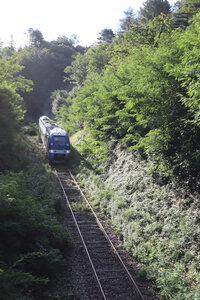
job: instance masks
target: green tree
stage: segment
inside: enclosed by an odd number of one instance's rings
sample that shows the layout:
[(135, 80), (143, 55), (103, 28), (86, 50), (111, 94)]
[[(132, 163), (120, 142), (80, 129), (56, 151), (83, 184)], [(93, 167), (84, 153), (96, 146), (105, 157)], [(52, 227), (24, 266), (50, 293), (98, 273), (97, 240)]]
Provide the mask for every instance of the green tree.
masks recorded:
[(95, 46), (86, 51), (83, 55), (79, 53), (75, 56), (73, 61), (72, 64), (66, 67), (65, 71), (66, 75), (67, 73), (66, 80), (70, 80), (78, 89), (83, 86), (84, 82), (89, 74), (97, 73), (102, 74), (111, 56), (110, 43), (106, 42), (103, 43)]
[(136, 25), (132, 25), (130, 30), (124, 34), (124, 39), (128, 42), (130, 46), (139, 47), (142, 45), (151, 46), (149, 45), (157, 46), (159, 42), (161, 36), (164, 35), (168, 36), (172, 31), (174, 27), (173, 21), (169, 15), (167, 16), (161, 13), (160, 15), (147, 23), (140, 23)]
[(113, 40), (115, 36), (115, 34), (114, 34), (112, 29), (103, 29), (100, 33), (100, 37), (98, 39), (100, 44), (101, 43), (106, 42), (111, 43)]
[(87, 73), (87, 67), (88, 63), (87, 58), (86, 56), (79, 53), (74, 57), (74, 59), (71, 64), (72, 65), (67, 66), (64, 71), (65, 71), (66, 77), (65, 75), (65, 80), (68, 80), (78, 87), (78, 88), (82, 86), (85, 79), (86, 79)]
[(89, 49), (85, 54), (86, 58), (87, 56), (88, 64), (88, 72), (91, 73), (97, 73), (102, 74), (104, 71), (109, 61), (111, 56), (110, 47), (110, 43), (105, 42), (105, 43), (98, 45)]
[(153, 20), (154, 18), (158, 16), (162, 13), (166, 15), (170, 13), (170, 5), (168, 1), (166, 0), (147, 0), (147, 1), (143, 3), (143, 7), (140, 8), (139, 15), (139, 20), (141, 20), (141, 22), (148, 23), (149, 20)]
[(65, 90), (56, 90), (51, 94), (52, 104), (52, 112), (55, 116), (58, 115), (60, 107), (65, 103), (65, 105), (70, 106), (69, 105), (69, 104), (67, 105), (65, 99), (67, 98), (68, 94), (69, 93)]
[(185, 92), (181, 97), (182, 101), (187, 108), (191, 111), (194, 117), (194, 121), (199, 127), (200, 123), (200, 100), (199, 102), (200, 92), (199, 88), (200, 80), (199, 72), (200, 70), (200, 62), (198, 52), (199, 54), (200, 48), (199, 44), (200, 38), (200, 33), (199, 35), (200, 27), (200, 12), (194, 17), (193, 17), (191, 25), (186, 28), (187, 29), (180, 34), (175, 32), (173, 39), (173, 46), (172, 51), (179, 53), (180, 58), (175, 65), (169, 64), (168, 66), (170, 74), (176, 77)]
[(30, 28), (28, 29), (29, 39), (30, 47), (42, 48), (44, 44), (44, 39), (42, 33), (37, 29)]
[(19, 93), (24, 93), (31, 90), (31, 81), (26, 79), (19, 74), (23, 67), (16, 64), (13, 55), (11, 58), (3, 59), (0, 60), (0, 109), (1, 113), (0, 124), (1, 128), (0, 135), (0, 170), (2, 170), (9, 166), (10, 166), (11, 162), (10, 158), (13, 157), (13, 161), (15, 161), (17, 154), (15, 149), (18, 142), (21, 121), (23, 120), (25, 111), (24, 110), (22, 98)]
[(183, 1), (178, 1), (176, 4), (176, 10), (173, 16), (174, 16), (175, 23), (176, 27), (180, 27), (184, 28), (188, 26), (191, 19), (194, 15), (198, 13), (200, 8), (200, 4), (199, 0), (181, 0)]
[(125, 31), (129, 31), (131, 26), (131, 25), (136, 24), (137, 24), (137, 20), (135, 16), (132, 8), (129, 8), (128, 10), (124, 12), (125, 16), (123, 19), (120, 19), (120, 31), (125, 32)]
[(47, 113), (51, 111), (50, 98), (52, 92), (57, 89), (70, 88), (70, 82), (64, 82), (64, 70), (66, 66), (71, 64), (73, 59), (73, 55), (77, 53), (76, 47), (72, 46), (72, 41), (71, 41), (64, 37), (60, 37), (55, 41), (48, 43), (42, 40), (41, 42), (32, 45), (17, 53), (16, 58), (17, 62), (21, 65), (25, 67), (20, 73), (27, 78), (31, 79), (34, 83), (34, 88), (32, 92), (28, 95), (23, 95), (25, 100), (27, 111), (28, 116), (32, 118), (38, 118), (42, 114)]

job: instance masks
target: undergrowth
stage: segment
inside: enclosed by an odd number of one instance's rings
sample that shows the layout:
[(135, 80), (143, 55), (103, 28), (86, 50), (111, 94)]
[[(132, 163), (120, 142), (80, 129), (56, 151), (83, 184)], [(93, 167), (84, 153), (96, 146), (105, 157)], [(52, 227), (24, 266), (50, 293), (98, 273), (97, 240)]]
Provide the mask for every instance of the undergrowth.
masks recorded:
[[(79, 168), (78, 175), (83, 185), (87, 186), (88, 195), (92, 202), (97, 204), (106, 215), (110, 217), (114, 228), (123, 242), (124, 246), (140, 264), (140, 269), (139, 276), (151, 281), (154, 287), (158, 289), (163, 299), (183, 300), (190, 299), (200, 299), (200, 232), (199, 221), (200, 211), (199, 194), (191, 193), (185, 185), (180, 183), (178, 179), (168, 174), (168, 183), (157, 184), (154, 179), (155, 171), (155, 163), (149, 160), (143, 161), (140, 156), (127, 151), (122, 151), (119, 147), (105, 163), (97, 166), (85, 166), (81, 164), (81, 168)], [(166, 175), (165, 169), (159, 171), (161, 177)]]
[[(29, 150), (27, 144), (25, 159), (26, 163), (21, 171), (13, 170), (6, 171), (0, 174), (0, 297), (2, 300), (43, 299), (76, 299), (70, 288), (65, 273), (67, 266), (66, 260), (64, 254), (70, 246), (70, 239), (68, 233), (59, 222), (62, 218), (63, 210), (61, 196), (58, 192), (50, 166), (42, 159), (37, 154), (37, 149), (33, 143), (29, 142)], [(64, 285), (59, 283), (65, 278)]]

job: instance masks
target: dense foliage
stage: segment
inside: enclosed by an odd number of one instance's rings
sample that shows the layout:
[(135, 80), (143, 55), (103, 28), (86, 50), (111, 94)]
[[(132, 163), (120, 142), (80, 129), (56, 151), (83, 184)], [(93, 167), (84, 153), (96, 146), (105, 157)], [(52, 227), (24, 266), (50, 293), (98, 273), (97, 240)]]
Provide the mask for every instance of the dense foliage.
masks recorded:
[[(20, 59), (29, 57), (30, 64), (30, 52), (38, 54), (40, 43), (35, 44), (42, 35), (37, 34), (37, 40), (33, 39), (34, 49), (30, 48), (17, 52), (12, 48), (3, 48), (0, 52), (0, 110), (1, 114), (0, 123), (1, 128), (0, 133), (0, 296), (1, 300), (16, 299), (74, 299), (74, 295), (70, 291), (65, 272), (67, 267), (64, 255), (69, 247), (69, 239), (67, 231), (60, 224), (63, 214), (63, 210), (61, 197), (57, 189), (51, 169), (37, 154), (37, 144), (25, 137), (25, 133), (36, 134), (35, 125), (29, 124), (24, 127), (25, 107), (34, 111), (35, 103), (28, 108), (27, 93), (36, 93), (33, 83), (27, 75), (28, 67), (22, 66)], [(33, 64), (30, 71), (34, 73)], [(51, 93), (48, 88), (45, 92)], [(29, 79), (25, 78), (22, 74), (26, 75)], [(59, 67), (64, 69), (66, 65)], [(28, 111), (28, 117), (32, 116)], [(38, 68), (37, 73), (42, 70)]]
[[(21, 147), (18, 142), (19, 136), (20, 125), (24, 117), (24, 113), (23, 100), (19, 93), (22, 92), (24, 93), (30, 91), (32, 85), (30, 80), (28, 80), (21, 76), (19, 74), (23, 67), (16, 64), (13, 58), (8, 56), (8, 57), (0, 59), (0, 109), (1, 113), (0, 124), (1, 129), (0, 134), (0, 170), (9, 167), (11, 162), (11, 156), (13, 165), (18, 159), (19, 155), (18, 151)], [(1, 55), (3, 56), (5, 51), (2, 51)]]
[[(67, 74), (75, 85), (74, 90), (66, 100), (67, 104), (61, 105), (56, 117), (62, 120), (63, 125), (72, 133), (85, 129), (89, 134), (84, 147), (86, 152), (103, 157), (109, 150), (110, 140), (117, 141), (121, 140), (125, 147), (133, 149), (139, 149), (146, 157), (150, 156), (158, 162), (170, 164), (176, 174), (182, 173), (183, 176), (196, 176), (199, 172), (199, 152), (200, 148), (199, 139), (199, 70), (199, 35), (200, 17), (198, 13), (190, 18), (190, 25), (184, 29), (176, 28), (175, 18), (178, 12), (170, 16), (162, 14), (146, 23), (133, 24), (128, 31), (121, 33), (110, 43), (105, 42), (90, 49), (83, 55), (78, 55), (70, 67), (66, 69)], [(180, 167), (183, 161), (185, 161), (184, 168)], [(186, 5), (185, 0), (181, 12)], [(188, 6), (193, 4), (188, 0)]]
[[(199, 1), (187, 0), (179, 2), (174, 10), (170, 12), (166, 1), (161, 1), (164, 9), (157, 14), (152, 8), (160, 2), (149, 0), (137, 19), (130, 12), (124, 20), (123, 32), (118, 33), (112, 41), (102, 43), (77, 56), (70, 67), (66, 68), (67, 77), (74, 85), (73, 90), (62, 98), (58, 110), (53, 110), (56, 116), (67, 130), (77, 138), (80, 150), (110, 185), (105, 187), (98, 175), (83, 174), (84, 181), (95, 201), (112, 219), (114, 225), (125, 245), (142, 266), (143, 274), (153, 281), (156, 287), (160, 288), (161, 294), (165, 299), (199, 299), (199, 206), (198, 202), (199, 196), (200, 163), (199, 72), (200, 22)], [(131, 150), (139, 156), (134, 155), (127, 162), (127, 155)], [(104, 161), (108, 161), (111, 157), (111, 168), (105, 168)], [(121, 162), (118, 158), (124, 149), (129, 149), (125, 156), (121, 155)], [(117, 155), (114, 151), (116, 144), (120, 144)], [(118, 161), (119, 167), (113, 167)], [(98, 158), (101, 164), (97, 164)]]
[(29, 171), (22, 171), (15, 173), (10, 171), (5, 175), (0, 176), (1, 187), (0, 192), (0, 291), (1, 299), (56, 299), (65, 295), (65, 299), (69, 299), (70, 295), (67, 291), (66, 286), (63, 288), (55, 288), (55, 280), (58, 275), (62, 278), (62, 273), (66, 268), (66, 262), (63, 256), (63, 252), (69, 246), (67, 233), (59, 223), (57, 219), (61, 211), (61, 201), (60, 197), (56, 191), (52, 175), (47, 173), (46, 166), (32, 163), (29, 167)]
[[(4, 48), (0, 48), (0, 110), (1, 112), (0, 125), (2, 129), (0, 135), (0, 169), (4, 169), (10, 166), (14, 167), (15, 162), (20, 161), (19, 154), (21, 151), (22, 144), (20, 141), (20, 133), (24, 120), (36, 119), (43, 114), (49, 114), (50, 110), (51, 94), (54, 90), (59, 89), (64, 87), (70, 89), (70, 81), (64, 81), (64, 69), (73, 61), (73, 56), (83, 52), (84, 48), (80, 46), (75, 46), (75, 40), (60, 36), (57, 40), (50, 42), (45, 41), (40, 30), (29, 29), (29, 45), (22, 49), (17, 50), (12, 46)], [(12, 163), (10, 159), (12, 156)]]
[[(113, 184), (114, 193), (96, 175), (91, 177), (86, 173), (90, 181), (91, 191), (102, 210), (109, 214), (125, 245), (143, 266), (144, 273), (160, 290), (162, 295), (168, 299), (199, 299), (199, 209), (198, 198), (200, 190), (200, 108), (199, 97), (200, 5), (199, 0), (181, 0), (171, 9), (167, 0), (147, 0), (136, 17), (131, 8), (125, 14), (125, 18), (121, 20), (120, 32), (115, 34), (109, 29), (102, 29), (98, 44), (87, 50), (75, 45), (73, 40), (63, 37), (51, 42), (45, 41), (40, 31), (29, 29), (29, 46), (17, 51), (12, 47), (0, 48), (0, 109), (1, 113), (0, 154), (1, 185), (0, 192), (0, 291), (2, 299), (66, 299), (71, 296), (60, 289), (55, 293), (47, 293), (46, 287), (53, 291), (54, 287), (53, 270), (57, 273), (62, 272), (63, 257), (62, 252), (67, 246), (66, 234), (57, 222), (56, 217), (60, 207), (59, 197), (55, 193), (49, 169), (43, 164), (35, 166), (29, 164), (27, 158), (29, 154), (22, 138), (25, 110), (27, 118), (36, 118), (45, 113), (50, 114), (50, 103), (52, 103), (52, 112), (65, 129), (71, 134), (77, 134), (80, 151), (93, 165), (110, 157), (112, 162), (118, 161), (119, 165), (110, 169), (102, 164), (104, 172), (97, 170), (109, 184)], [(128, 163), (122, 153), (125, 148), (134, 153)], [(119, 148), (117, 154), (113, 152), (117, 144)], [(20, 153), (26, 153), (26, 160), (22, 158)]]
[(22, 51), (15, 54), (16, 60), (20, 65), (24, 66), (21, 74), (27, 78), (32, 80), (34, 84), (33, 91), (27, 95), (23, 95), (26, 104), (27, 114), (30, 117), (35, 119), (40, 117), (43, 114), (48, 114), (50, 110), (50, 97), (52, 92), (57, 89), (70, 88), (70, 82), (64, 82), (64, 71), (65, 67), (71, 64), (74, 56), (78, 53), (83, 51), (83, 48), (79, 46), (74, 46), (74, 41), (69, 39), (65, 37), (61, 38), (61, 37), (56, 40), (49, 43), (43, 40), (43, 38), (41, 42), (37, 35), (33, 35), (36, 31), (32, 31), (32, 41), (31, 45)]

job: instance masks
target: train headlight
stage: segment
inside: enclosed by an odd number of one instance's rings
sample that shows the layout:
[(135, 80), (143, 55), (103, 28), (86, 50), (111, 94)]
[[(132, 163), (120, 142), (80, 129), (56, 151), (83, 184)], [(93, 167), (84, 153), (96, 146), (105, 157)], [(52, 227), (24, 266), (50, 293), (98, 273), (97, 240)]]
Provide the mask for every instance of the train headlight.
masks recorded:
[(50, 150), (50, 153), (53, 153), (54, 151), (55, 150)]
[(65, 151), (68, 153), (70, 153), (70, 150)]

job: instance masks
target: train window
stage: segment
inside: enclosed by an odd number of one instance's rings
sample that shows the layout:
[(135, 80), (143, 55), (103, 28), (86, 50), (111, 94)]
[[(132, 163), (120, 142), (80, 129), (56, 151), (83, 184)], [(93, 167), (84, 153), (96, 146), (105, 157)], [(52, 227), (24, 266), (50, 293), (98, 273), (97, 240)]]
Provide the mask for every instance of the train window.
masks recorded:
[(66, 143), (66, 138), (63, 136), (54, 136), (54, 145), (55, 149), (60, 149), (64, 147), (65, 147)]

